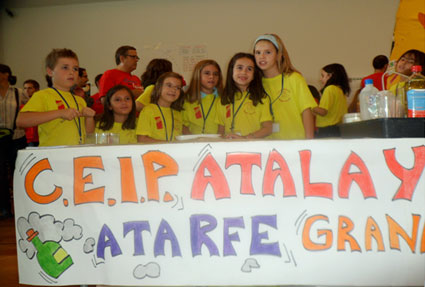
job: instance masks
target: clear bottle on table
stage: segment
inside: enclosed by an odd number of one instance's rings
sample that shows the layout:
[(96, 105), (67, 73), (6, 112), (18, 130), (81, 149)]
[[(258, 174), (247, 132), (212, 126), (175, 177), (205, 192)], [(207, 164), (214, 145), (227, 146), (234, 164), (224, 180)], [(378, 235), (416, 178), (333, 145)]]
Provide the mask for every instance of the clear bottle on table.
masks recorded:
[(421, 117), (425, 117), (425, 76), (421, 74), (422, 68), (419, 64), (412, 67), (412, 72), (413, 72), (405, 86), (406, 101), (407, 103), (406, 108), (408, 117), (411, 118)]
[(378, 94), (379, 90), (375, 87), (374, 87), (372, 79), (366, 79), (365, 82), (365, 86), (361, 91), (359, 96), (360, 108), (360, 116), (361, 120), (366, 120), (378, 118)]

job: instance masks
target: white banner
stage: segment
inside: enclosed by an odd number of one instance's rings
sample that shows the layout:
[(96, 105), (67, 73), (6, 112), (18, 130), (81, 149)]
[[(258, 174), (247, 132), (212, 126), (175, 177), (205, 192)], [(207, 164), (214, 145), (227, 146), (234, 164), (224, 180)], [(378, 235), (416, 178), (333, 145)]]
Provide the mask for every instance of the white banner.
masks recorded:
[(425, 152), (424, 139), (362, 139), (355, 140), (268, 141), (179, 143), (155, 145), (85, 146), (59, 148), (29, 149), (19, 152), (15, 173), (14, 191), (20, 283), (35, 285), (73, 285), (82, 284), (211, 286), (216, 285), (354, 285), (358, 286), (387, 285), (422, 286), (425, 280)]

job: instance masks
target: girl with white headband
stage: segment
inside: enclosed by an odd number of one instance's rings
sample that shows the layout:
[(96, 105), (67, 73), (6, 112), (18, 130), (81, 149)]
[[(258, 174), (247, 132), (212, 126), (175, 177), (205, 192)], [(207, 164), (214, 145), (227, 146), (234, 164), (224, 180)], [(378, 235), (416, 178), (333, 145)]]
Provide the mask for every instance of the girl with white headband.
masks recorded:
[(263, 76), (262, 80), (265, 91), (270, 100), (270, 110), (273, 117), (273, 132), (270, 138), (275, 139), (310, 139), (314, 137), (314, 118), (311, 109), (317, 106), (304, 78), (292, 65), (287, 51), (281, 39), (276, 34), (266, 34), (260, 36), (255, 40), (254, 49), (254, 53), (257, 66), (261, 69)]

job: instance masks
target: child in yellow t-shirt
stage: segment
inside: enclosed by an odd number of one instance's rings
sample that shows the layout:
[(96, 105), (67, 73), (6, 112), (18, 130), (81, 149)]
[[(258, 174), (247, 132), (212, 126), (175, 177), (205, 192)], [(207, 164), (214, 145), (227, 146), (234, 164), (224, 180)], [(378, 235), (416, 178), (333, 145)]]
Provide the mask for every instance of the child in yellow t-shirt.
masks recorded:
[(141, 79), (142, 86), (144, 87), (144, 92), (137, 98), (136, 103), (136, 108), (138, 112), (142, 110), (142, 108), (150, 103), (151, 95), (157, 81), (159, 77), (163, 74), (168, 72), (172, 72), (172, 63), (165, 59), (154, 59), (149, 62), (146, 68), (145, 72), (142, 74)]
[(174, 141), (176, 137), (182, 134), (182, 117), (181, 112), (184, 98), (182, 89), (183, 83), (183, 79), (181, 75), (173, 72), (169, 72), (160, 76), (156, 83), (151, 96), (151, 103), (143, 108), (139, 116), (136, 132), (138, 142), (146, 143), (163, 142), (170, 142)]
[(24, 128), (38, 125), (39, 141), (39, 146), (70, 145), (77, 145), (83, 142), (85, 135), (85, 117), (94, 117), (95, 111), (87, 107), (83, 98), (74, 95), (70, 92), (72, 87), (75, 85), (78, 78), (78, 71), (79, 65), (77, 56), (72, 50), (66, 49), (53, 49), (46, 58), (46, 71), (52, 82), (52, 87), (35, 93), (28, 102), (21, 110), (17, 118), (17, 126)]
[(318, 129), (316, 133), (316, 137), (339, 137), (340, 135), (339, 127), (337, 125), (342, 122), (343, 116), (347, 113), (348, 107), (346, 98), (350, 92), (349, 80), (345, 68), (340, 64), (333, 64), (327, 65), (321, 69), (321, 82), (323, 86), (322, 91), (321, 89), (322, 95), (320, 101), (319, 106), (312, 109), (313, 112), (316, 116), (316, 125)]
[(272, 118), (270, 112), (270, 105), (268, 100), (263, 91), (260, 71), (255, 65), (255, 59), (253, 55), (245, 53), (237, 53), (230, 61), (228, 67), (226, 85), (221, 99), (221, 103), (217, 108), (217, 113), (216, 122), (218, 125), (218, 133), (227, 138), (239, 139), (242, 138), (263, 138), (271, 134), (272, 130)]
[(104, 105), (104, 113), (95, 127), (94, 117), (88, 118), (87, 117), (86, 124), (87, 133), (101, 133), (105, 132), (119, 134), (119, 144), (128, 144), (137, 143), (136, 132), (136, 108), (134, 99), (131, 90), (127, 87), (122, 85), (118, 85), (111, 88), (106, 95)]
[(183, 134), (217, 134), (218, 130), (218, 126), (215, 121), (217, 105), (220, 100), (219, 96), (222, 92), (222, 75), (221, 70), (217, 62), (213, 60), (202, 60), (196, 64), (189, 87), (185, 96), (185, 101), (183, 107)]
[(268, 138), (277, 139), (308, 139), (314, 137), (314, 118), (311, 109), (317, 105), (308, 88), (306, 81), (298, 71), (293, 67), (287, 51), (281, 39), (276, 34), (267, 34), (259, 36), (255, 41), (254, 48), (255, 59), (257, 66), (261, 69), (263, 78), (262, 79), (263, 85), (267, 95), (271, 103), (270, 109), (273, 117), (273, 134)]
[[(398, 87), (404, 87), (404, 84), (412, 73), (411, 66), (417, 65), (421, 65), (424, 72), (425, 68), (425, 53), (414, 49), (411, 49), (402, 54), (397, 61), (395, 67), (395, 71), (400, 74), (392, 74), (388, 77), (386, 83), (386, 88), (396, 94)], [(403, 74), (405, 77), (398, 75)]]

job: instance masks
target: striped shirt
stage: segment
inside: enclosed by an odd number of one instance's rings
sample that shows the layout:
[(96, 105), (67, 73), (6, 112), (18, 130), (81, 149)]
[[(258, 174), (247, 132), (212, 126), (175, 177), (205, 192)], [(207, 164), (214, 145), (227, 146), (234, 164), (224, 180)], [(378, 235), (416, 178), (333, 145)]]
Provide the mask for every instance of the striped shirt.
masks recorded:
[[(17, 105), (15, 95), (15, 88), (10, 86), (9, 87), (4, 97), (0, 95), (0, 128), (4, 128), (13, 129)], [(29, 100), (18, 88), (19, 102), (20, 106), (24, 104)], [(19, 129), (15, 129), (13, 139), (17, 139), (23, 137), (25, 133), (24, 129)]]

